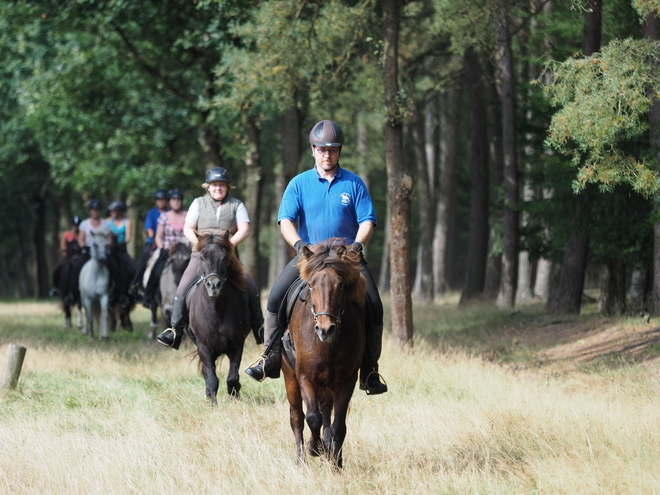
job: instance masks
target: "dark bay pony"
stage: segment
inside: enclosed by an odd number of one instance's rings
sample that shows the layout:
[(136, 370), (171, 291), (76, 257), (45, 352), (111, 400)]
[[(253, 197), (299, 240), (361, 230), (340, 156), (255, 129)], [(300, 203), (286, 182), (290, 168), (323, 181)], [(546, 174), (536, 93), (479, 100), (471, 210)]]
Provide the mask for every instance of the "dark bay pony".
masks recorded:
[(189, 309), (189, 323), (187, 334), (196, 345), (206, 386), (206, 395), (213, 405), (217, 404), (217, 393), (219, 382), (216, 372), (216, 359), (223, 354), (229, 357), (229, 372), (226, 380), (228, 394), (232, 397), (238, 397), (240, 389), (239, 372), (245, 339), (250, 331), (250, 321), (247, 294), (245, 270), (235, 253), (233, 244), (229, 240), (229, 233), (222, 235), (203, 234), (199, 236), (197, 248), (201, 255), (200, 272), (201, 283), (188, 293), (186, 299)]
[[(301, 249), (299, 265), (301, 278), (308, 283), (309, 295), (303, 300), (296, 300), (289, 324), (289, 332), (295, 348), (295, 365), (285, 352), (282, 366), (290, 409), (290, 421), (296, 442), (298, 461), (304, 462), (303, 430), (305, 419), (311, 431), (311, 437), (307, 445), (307, 451), (313, 456), (325, 455), (341, 469), (343, 463), (342, 448), (346, 433), (346, 419), (349, 405), (356, 383), (365, 345), (365, 304), (367, 284), (359, 269), (360, 255), (344, 246), (339, 239), (330, 239), (319, 244)], [(303, 414), (303, 402), (306, 410)]]
[(80, 300), (75, 300), (71, 287), (77, 287), (77, 281), (74, 285), (73, 280), (76, 274), (75, 265), (80, 257), (80, 248), (77, 244), (67, 246), (67, 256), (59, 259), (56, 269), (58, 271), (57, 278), (57, 293), (59, 296), (64, 314), (63, 328), (71, 328), (72, 310), (74, 307), (77, 311), (77, 327), (81, 330), (83, 326), (82, 317), (82, 309)]

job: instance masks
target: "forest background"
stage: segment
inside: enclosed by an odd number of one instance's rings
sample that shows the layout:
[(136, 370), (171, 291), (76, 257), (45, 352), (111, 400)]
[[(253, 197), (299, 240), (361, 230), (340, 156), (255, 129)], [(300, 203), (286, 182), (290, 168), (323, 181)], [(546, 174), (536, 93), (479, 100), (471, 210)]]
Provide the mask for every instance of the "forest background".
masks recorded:
[(50, 271), (59, 254), (59, 237), (73, 214), (85, 217), (89, 198), (126, 200), (136, 231), (128, 252), (141, 253), (143, 220), (155, 189), (177, 187), (185, 191), (185, 205), (200, 194), (205, 170), (225, 166), (238, 187), (233, 193), (247, 204), (253, 233), (240, 250), (241, 258), (262, 288), (267, 289), (291, 255), (277, 229), (276, 215), (281, 195), (290, 178), (313, 164), (306, 137), (310, 127), (321, 118), (337, 121), (347, 136), (340, 164), (364, 177), (375, 202), (380, 222), (366, 255), (383, 291), (391, 290), (393, 332), (401, 343), (412, 342), (411, 296), (431, 300), (459, 290), (461, 304), (482, 300), (506, 308), (537, 296), (553, 311), (579, 313), (586, 283), (599, 288), (599, 309), (607, 315), (646, 310), (660, 314), (660, 246), (660, 220), (656, 212), (660, 139), (659, 75), (660, 3), (642, 0), (452, 1), (448, 0), (260, 1), (183, 0), (131, 2), (123, 0), (5, 1), (0, 6), (0, 196), (6, 211), (0, 226), (0, 298), (45, 297), (50, 285)]

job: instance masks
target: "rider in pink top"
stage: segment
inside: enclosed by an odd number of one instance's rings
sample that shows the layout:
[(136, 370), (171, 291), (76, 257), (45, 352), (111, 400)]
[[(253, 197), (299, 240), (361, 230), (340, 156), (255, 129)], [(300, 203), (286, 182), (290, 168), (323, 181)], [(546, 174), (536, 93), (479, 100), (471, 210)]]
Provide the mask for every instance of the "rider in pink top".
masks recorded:
[(169, 202), (170, 210), (162, 213), (158, 219), (158, 224), (155, 239), (155, 244), (160, 250), (159, 257), (152, 269), (144, 294), (142, 301), (143, 306), (149, 308), (156, 291), (156, 287), (160, 281), (161, 274), (169, 255), (169, 250), (171, 246), (179, 242), (188, 242), (183, 232), (184, 223), (187, 211), (182, 209), (183, 201), (183, 194), (180, 189), (174, 188), (169, 191)]

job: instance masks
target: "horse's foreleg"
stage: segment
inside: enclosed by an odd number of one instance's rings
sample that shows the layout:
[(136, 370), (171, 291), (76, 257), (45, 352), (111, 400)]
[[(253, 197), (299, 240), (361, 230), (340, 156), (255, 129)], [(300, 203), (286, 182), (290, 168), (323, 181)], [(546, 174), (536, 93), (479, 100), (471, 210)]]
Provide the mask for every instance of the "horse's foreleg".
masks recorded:
[(85, 323), (82, 329), (82, 333), (89, 336), (91, 339), (93, 336), (93, 324), (92, 301), (85, 296), (82, 302), (84, 310), (85, 316)]
[(217, 393), (219, 386), (219, 381), (216, 373), (215, 360), (208, 348), (200, 344), (198, 347), (198, 354), (202, 364), (202, 372), (205, 380), (206, 388), (206, 395), (213, 406), (217, 405)]
[(303, 436), (304, 420), (303, 403), (299, 385), (293, 371), (285, 364), (283, 367), (285, 383), (288, 398), (290, 405), (290, 423), (295, 439), (297, 455), (297, 461), (300, 465), (306, 462), (306, 457), (304, 447), (304, 440)]
[(109, 302), (109, 298), (108, 294), (104, 294), (99, 300), (100, 308), (99, 320), (100, 332), (100, 336), (102, 341), (107, 341), (109, 337), (108, 332), (108, 324), (109, 310), (108, 306)]
[(332, 434), (332, 430), (331, 423), (334, 400), (332, 393), (328, 390), (321, 401), (320, 408), (323, 420), (323, 444), (327, 453), (331, 452)]
[[(158, 332), (158, 321), (157, 317), (158, 307), (153, 301), (150, 308), (151, 312), (150, 330), (149, 337), (151, 340), (155, 340)], [(164, 323), (169, 327), (169, 320)]]
[(319, 408), (319, 402), (315, 386), (307, 378), (303, 377), (299, 381), (302, 397), (306, 407), (306, 411), (305, 419), (310, 429), (311, 437), (308, 443), (308, 452), (313, 456), (320, 456), (323, 446), (320, 435), (323, 422), (322, 414)]
[(357, 375), (346, 380), (339, 391), (335, 394), (334, 407), (334, 417), (331, 428), (331, 441), (329, 447), (329, 453), (334, 461), (337, 468), (343, 468), (343, 445), (347, 430), (346, 425), (346, 421), (349, 405), (355, 386), (357, 379)]
[(240, 378), (240, 373), (239, 375), (241, 361), (243, 350), (243, 342), (233, 348), (228, 354), (229, 360), (230, 362), (228, 375), (226, 381), (228, 394), (233, 398), (238, 398), (241, 389)]

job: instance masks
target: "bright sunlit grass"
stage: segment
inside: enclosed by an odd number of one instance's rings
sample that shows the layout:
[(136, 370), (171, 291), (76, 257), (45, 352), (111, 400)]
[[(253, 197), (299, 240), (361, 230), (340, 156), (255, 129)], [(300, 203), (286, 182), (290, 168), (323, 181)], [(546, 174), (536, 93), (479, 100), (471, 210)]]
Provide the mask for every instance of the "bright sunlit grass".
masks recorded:
[[(438, 332), (492, 332), (504, 317), (488, 310), (475, 310), (472, 316), (453, 307), (415, 305), (416, 331), (421, 335), (412, 351), (397, 353), (386, 336), (381, 368), (391, 392), (374, 398), (356, 390), (349, 414), (343, 473), (335, 474), (326, 463), (312, 458), (307, 466), (297, 466), (283, 379), (259, 384), (242, 375), (242, 399), (230, 401), (222, 385), (229, 365), (225, 359), (220, 365), (221, 388), (216, 409), (205, 401), (203, 380), (189, 357), (190, 345), (177, 352), (146, 342), (147, 312), (134, 311), (135, 333), (115, 332), (108, 344), (90, 342), (75, 329), (62, 330), (60, 314), (47, 303), (31, 303), (24, 307), (0, 304), (0, 365), (3, 369), (9, 341), (28, 347), (18, 390), (0, 394), (0, 493), (127, 494), (343, 493), (406, 494), (413, 493), (500, 494), (523, 493), (660, 493), (660, 401), (656, 371), (650, 367), (633, 365), (595, 372), (556, 373), (544, 368), (513, 368), (482, 359), (478, 354), (436, 346)], [(249, 337), (243, 368), (261, 352)], [(538, 317), (534, 309), (515, 316), (515, 326)], [(454, 341), (466, 343), (464, 334)]]

